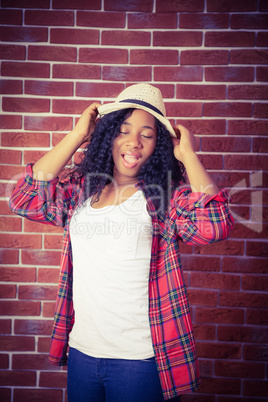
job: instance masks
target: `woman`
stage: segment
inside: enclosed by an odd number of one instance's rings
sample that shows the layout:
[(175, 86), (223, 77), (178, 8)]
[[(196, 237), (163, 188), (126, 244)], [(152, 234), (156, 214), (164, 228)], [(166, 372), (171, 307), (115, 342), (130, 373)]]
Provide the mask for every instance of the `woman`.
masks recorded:
[[(156, 402), (171, 399), (178, 402), (181, 394), (195, 390), (200, 383), (195, 344), (179, 253), (179, 241), (189, 244), (205, 244), (227, 238), (233, 222), (228, 207), (227, 191), (220, 191), (202, 165), (194, 151), (194, 136), (180, 124), (173, 128), (167, 119), (161, 92), (149, 84), (138, 84), (126, 88), (112, 104), (101, 105), (95, 102), (85, 110), (74, 129), (54, 148), (33, 165), (29, 165), (23, 178), (18, 183), (11, 196), (10, 205), (14, 212), (36, 221), (64, 226), (64, 234), (59, 285), (50, 355), (50, 362), (61, 365), (68, 363), (66, 354), (69, 341), (68, 384), (68, 402), (104, 401), (123, 402)], [(82, 161), (60, 182), (58, 176), (77, 149), (85, 142), (89, 142)], [(190, 185), (184, 185), (184, 168)]]

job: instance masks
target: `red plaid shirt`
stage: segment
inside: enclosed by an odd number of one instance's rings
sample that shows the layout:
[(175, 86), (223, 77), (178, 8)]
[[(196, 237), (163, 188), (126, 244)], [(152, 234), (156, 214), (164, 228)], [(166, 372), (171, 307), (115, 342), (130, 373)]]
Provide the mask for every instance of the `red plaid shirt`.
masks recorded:
[[(149, 280), (149, 315), (154, 352), (164, 397), (167, 400), (196, 389), (200, 382), (200, 377), (189, 307), (180, 258), (179, 249), (179, 239), (187, 244), (205, 244), (218, 241), (227, 238), (233, 222), (228, 206), (229, 197), (224, 189), (214, 196), (201, 193), (192, 193), (188, 186), (182, 186), (174, 191), (166, 218), (161, 220), (157, 216), (152, 201), (147, 198), (147, 202), (152, 221), (152, 232), (153, 236)], [(18, 181), (10, 200), (11, 209), (16, 213), (33, 220), (49, 224), (64, 226), (63, 248), (61, 259), (61, 267), (56, 308), (49, 360), (56, 365), (67, 365), (67, 357), (68, 337), (74, 322), (74, 314), (72, 296), (72, 252), (69, 231), (69, 225), (72, 214), (75, 208), (84, 201), (83, 178), (73, 178), (69, 181), (61, 182), (57, 179), (47, 182), (33, 180), (31, 165), (27, 165), (24, 177)]]

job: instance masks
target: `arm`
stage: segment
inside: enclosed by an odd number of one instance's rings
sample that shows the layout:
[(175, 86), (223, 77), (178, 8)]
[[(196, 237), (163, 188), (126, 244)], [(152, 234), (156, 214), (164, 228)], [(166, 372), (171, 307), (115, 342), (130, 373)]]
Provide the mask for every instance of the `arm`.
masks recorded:
[(74, 129), (64, 137), (62, 141), (35, 163), (33, 167), (33, 178), (39, 180), (51, 180), (58, 176), (58, 175), (65, 166), (68, 161), (82, 144), (90, 139), (91, 135), (94, 130), (98, 113), (97, 109), (100, 104), (96, 102), (92, 104), (84, 111)]
[(217, 194), (219, 190), (217, 186), (209, 175), (200, 161), (194, 150), (194, 138), (193, 134), (188, 131), (185, 127), (179, 124), (175, 127), (175, 131), (178, 136), (180, 136), (180, 139), (172, 138), (174, 146), (174, 154), (177, 160), (181, 161), (184, 164), (191, 187), (193, 192), (200, 192), (205, 193), (211, 195)]

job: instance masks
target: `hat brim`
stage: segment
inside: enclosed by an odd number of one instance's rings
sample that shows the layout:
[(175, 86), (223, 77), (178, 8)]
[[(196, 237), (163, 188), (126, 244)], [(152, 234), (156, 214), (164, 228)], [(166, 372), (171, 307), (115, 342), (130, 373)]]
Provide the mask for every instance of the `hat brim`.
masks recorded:
[(100, 115), (100, 116), (105, 115), (112, 112), (129, 108), (141, 109), (151, 114), (155, 117), (163, 124), (173, 137), (177, 138), (177, 137), (173, 128), (171, 124), (168, 119), (156, 112), (145, 106), (136, 104), (134, 103), (120, 102), (115, 102), (113, 103), (105, 104), (98, 107), (98, 111)]

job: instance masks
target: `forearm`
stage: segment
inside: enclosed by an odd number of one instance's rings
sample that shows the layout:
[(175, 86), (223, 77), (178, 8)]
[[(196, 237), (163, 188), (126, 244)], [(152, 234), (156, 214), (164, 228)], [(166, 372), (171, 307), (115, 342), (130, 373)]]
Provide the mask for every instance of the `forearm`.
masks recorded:
[(82, 144), (81, 139), (72, 131), (65, 136), (61, 142), (56, 145), (53, 149), (46, 154), (35, 163), (33, 167), (33, 178), (35, 179), (47, 181), (52, 179), (58, 176), (58, 175), (76, 151)]
[(189, 152), (184, 156), (183, 161), (191, 187), (193, 192), (200, 192), (212, 195), (219, 193), (219, 189), (215, 183), (205, 169), (198, 157), (194, 152)]

